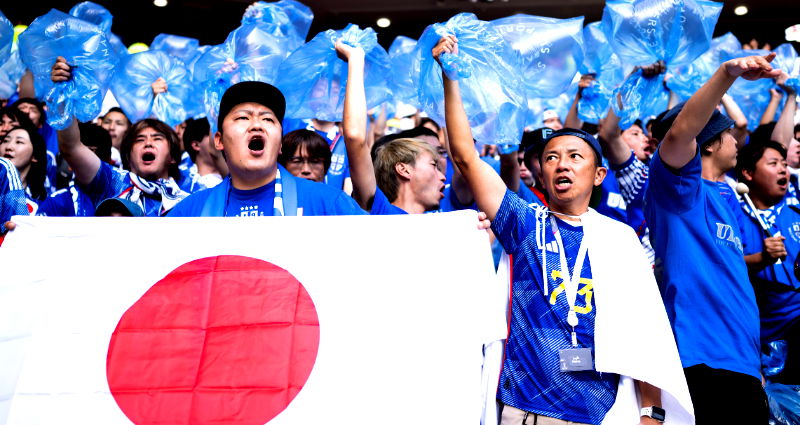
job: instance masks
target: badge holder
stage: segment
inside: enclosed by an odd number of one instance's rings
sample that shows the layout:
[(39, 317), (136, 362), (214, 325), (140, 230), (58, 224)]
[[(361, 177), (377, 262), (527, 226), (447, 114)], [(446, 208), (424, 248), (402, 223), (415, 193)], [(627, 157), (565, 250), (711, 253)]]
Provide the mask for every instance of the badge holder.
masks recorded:
[(591, 348), (582, 348), (578, 346), (575, 328), (578, 324), (578, 318), (573, 308), (571, 308), (568, 315), (567, 322), (573, 328), (572, 333), (572, 348), (564, 349), (559, 350), (560, 372), (571, 372), (590, 371), (594, 370)]

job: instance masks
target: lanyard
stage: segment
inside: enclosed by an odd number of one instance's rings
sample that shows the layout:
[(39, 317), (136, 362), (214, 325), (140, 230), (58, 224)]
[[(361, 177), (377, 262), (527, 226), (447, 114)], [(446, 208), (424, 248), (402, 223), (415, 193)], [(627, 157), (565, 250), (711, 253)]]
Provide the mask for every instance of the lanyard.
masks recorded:
[(575, 305), (578, 289), (581, 271), (586, 257), (588, 248), (585, 242), (585, 237), (581, 239), (581, 242), (575, 262), (572, 275), (569, 274), (564, 246), (555, 218), (551, 215), (550, 219), (551, 227), (558, 245), (562, 278), (565, 287), (565, 291), (569, 308), (567, 316), (567, 322), (572, 328), (571, 338), (573, 346), (577, 346), (577, 339), (575, 329), (579, 322), (575, 309)]
[(337, 131), (337, 132), (332, 141), (330, 147), (331, 152), (333, 152), (337, 144), (341, 137), (342, 137), (340, 132)]

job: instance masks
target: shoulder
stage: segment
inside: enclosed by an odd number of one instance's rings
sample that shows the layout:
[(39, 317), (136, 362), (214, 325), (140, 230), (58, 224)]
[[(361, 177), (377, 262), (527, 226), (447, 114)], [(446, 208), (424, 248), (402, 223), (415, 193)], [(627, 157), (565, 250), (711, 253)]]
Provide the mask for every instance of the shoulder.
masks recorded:
[(223, 185), (219, 185), (213, 188), (201, 190), (193, 193), (187, 196), (175, 205), (166, 216), (175, 217), (195, 217), (200, 216), (206, 203), (215, 191), (224, 190)]
[(308, 209), (307, 214), (365, 214), (366, 212), (348, 195), (340, 189), (334, 187), (326, 184), (315, 182), (301, 178), (291, 177), (296, 183), (298, 205)]

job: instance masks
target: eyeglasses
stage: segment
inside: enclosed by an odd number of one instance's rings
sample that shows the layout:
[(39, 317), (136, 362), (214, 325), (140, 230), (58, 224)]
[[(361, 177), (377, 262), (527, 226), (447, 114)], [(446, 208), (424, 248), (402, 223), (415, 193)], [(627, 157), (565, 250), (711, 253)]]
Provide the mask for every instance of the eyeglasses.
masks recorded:
[(307, 164), (310, 166), (323, 166), (325, 161), (321, 158), (316, 157), (312, 158), (308, 158), (296, 156), (288, 158), (288, 163), (295, 166), (301, 166)]

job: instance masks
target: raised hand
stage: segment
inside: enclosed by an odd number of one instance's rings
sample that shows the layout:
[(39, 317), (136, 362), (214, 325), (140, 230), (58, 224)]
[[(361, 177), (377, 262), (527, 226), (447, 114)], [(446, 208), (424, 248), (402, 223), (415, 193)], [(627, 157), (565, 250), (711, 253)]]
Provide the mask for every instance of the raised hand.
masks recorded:
[(365, 54), (364, 50), (360, 47), (354, 47), (345, 43), (341, 40), (337, 40), (335, 44), (335, 49), (339, 58), (347, 62), (356, 57), (364, 58)]
[(152, 83), (151, 86), (154, 95), (155, 95), (166, 92), (168, 88), (168, 86), (165, 80), (161, 77), (160, 77)]
[(59, 56), (53, 66), (51, 70), (51, 80), (55, 83), (64, 82), (69, 81), (72, 77), (71, 70), (72, 72), (72, 67), (68, 65), (66, 59), (63, 57)]
[(442, 53), (449, 53), (456, 54), (458, 51), (458, 41), (456, 37), (452, 35), (448, 35), (441, 38), (437, 44), (432, 50), (432, 54), (435, 60), (441, 64), (440, 57)]
[(722, 65), (728, 74), (734, 77), (740, 77), (751, 81), (763, 78), (775, 78), (780, 76), (781, 71), (772, 67), (770, 63), (777, 55), (773, 52), (765, 56), (752, 56), (734, 59), (727, 61)]

